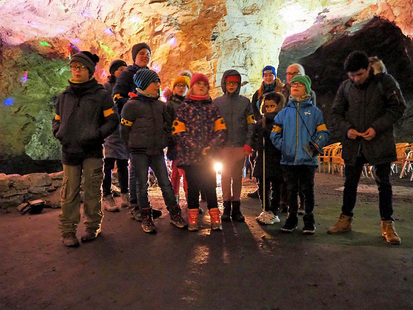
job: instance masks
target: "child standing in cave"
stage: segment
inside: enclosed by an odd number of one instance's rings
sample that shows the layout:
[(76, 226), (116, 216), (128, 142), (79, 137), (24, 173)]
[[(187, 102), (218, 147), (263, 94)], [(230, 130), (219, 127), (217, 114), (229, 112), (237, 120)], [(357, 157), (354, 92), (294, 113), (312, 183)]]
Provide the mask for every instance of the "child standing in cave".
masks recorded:
[(87, 51), (83, 51), (74, 55), (69, 63), (72, 77), (69, 81), (69, 86), (58, 96), (56, 104), (56, 115), (53, 121), (53, 134), (62, 143), (63, 184), (61, 190), (61, 202), (60, 227), (62, 234), (62, 242), (69, 247), (75, 247), (80, 244), (76, 236), (77, 225), (80, 221), (80, 207), (81, 203), (80, 190), (81, 181), (83, 176), (84, 208), (86, 234), (81, 237), (82, 242), (87, 242), (96, 239), (101, 231), (101, 224), (103, 216), (101, 209), (101, 193), (100, 189), (103, 177), (102, 166), (102, 146), (104, 139), (114, 131), (119, 123), (118, 115), (114, 112), (111, 98), (108, 92), (97, 82), (93, 76), (96, 64), (99, 60), (98, 56)]

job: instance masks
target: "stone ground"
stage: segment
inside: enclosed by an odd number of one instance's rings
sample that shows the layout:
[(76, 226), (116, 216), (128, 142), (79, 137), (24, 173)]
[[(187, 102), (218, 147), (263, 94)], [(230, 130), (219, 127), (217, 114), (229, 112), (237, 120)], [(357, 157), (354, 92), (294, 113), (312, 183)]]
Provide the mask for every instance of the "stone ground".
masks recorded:
[[(164, 215), (157, 221), (158, 235), (144, 234), (138, 223), (130, 219), (127, 210), (105, 214), (102, 234), (97, 240), (74, 249), (67, 248), (62, 245), (57, 227), (59, 210), (46, 208), (41, 215), (21, 215), (16, 211), (0, 215), (0, 309), (413, 309), (413, 186), (413, 181), (394, 179), (396, 186), (400, 186), (394, 198), (394, 204), (397, 230), (402, 239), (402, 246), (390, 246), (381, 238), (376, 193), (367, 191), (359, 195), (352, 232), (338, 236), (327, 235), (326, 230), (338, 218), (342, 192), (335, 190), (343, 185), (343, 179), (336, 175), (316, 173), (316, 215), (317, 233), (313, 236), (304, 236), (299, 229), (291, 234), (278, 232), (287, 215), (281, 214), (281, 224), (261, 227), (254, 218), (260, 213), (258, 201), (245, 196), (256, 188), (252, 180), (245, 180), (243, 191), (243, 210), (247, 223), (224, 223), (223, 232), (211, 232), (208, 225), (209, 216), (201, 216), (202, 229), (196, 233), (177, 229), (169, 224), (169, 215)], [(155, 207), (164, 209), (159, 189), (151, 189), (150, 196)], [(363, 188), (374, 188), (373, 180), (364, 178)], [(79, 236), (84, 232), (84, 226), (80, 223)], [(58, 197), (56, 193), (47, 198), (52, 200)]]

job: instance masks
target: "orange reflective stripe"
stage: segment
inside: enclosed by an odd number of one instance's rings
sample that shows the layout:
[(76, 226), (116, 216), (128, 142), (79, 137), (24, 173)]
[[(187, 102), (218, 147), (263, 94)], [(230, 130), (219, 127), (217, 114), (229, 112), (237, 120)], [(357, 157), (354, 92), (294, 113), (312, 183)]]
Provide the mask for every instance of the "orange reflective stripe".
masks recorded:
[(108, 109), (103, 111), (104, 115), (104, 117), (107, 117), (113, 114), (114, 114), (114, 112), (113, 108)]
[(326, 131), (327, 129), (326, 125), (325, 124), (321, 124), (323, 125), (319, 125), (317, 128), (317, 131)]
[(281, 133), (282, 129), (281, 127), (274, 125), (272, 129), (272, 132), (276, 132)]
[(117, 101), (118, 99), (123, 98), (119, 95), (121, 94), (115, 94), (113, 97), (113, 101)]
[(54, 119), (56, 120), (60, 120), (60, 116), (56, 114)]
[(175, 120), (172, 125), (172, 134), (176, 134), (181, 132), (185, 132), (186, 130), (186, 128), (185, 123), (181, 122), (177, 120)]
[(121, 120), (121, 124), (126, 126), (130, 126), (129, 127), (133, 125), (133, 122), (127, 120), (123, 118)]
[(255, 119), (253, 114), (252, 114), (248, 116), (247, 119), (247, 123), (249, 124), (253, 124), (255, 123)]
[(214, 129), (215, 131), (224, 130), (226, 129), (226, 127), (224, 119), (222, 117), (218, 119), (215, 122), (215, 129)]

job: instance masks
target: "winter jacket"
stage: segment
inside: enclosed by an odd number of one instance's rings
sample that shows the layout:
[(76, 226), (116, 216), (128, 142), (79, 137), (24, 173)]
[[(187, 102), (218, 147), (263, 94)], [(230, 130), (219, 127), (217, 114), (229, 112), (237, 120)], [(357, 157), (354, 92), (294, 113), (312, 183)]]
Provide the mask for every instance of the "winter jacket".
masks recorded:
[[(265, 153), (265, 177), (270, 178), (275, 177), (280, 175), (280, 167), (281, 153), (273, 144), (270, 138), (270, 136), (273, 126), (273, 121), (277, 113), (265, 113), (264, 118), (265, 116), (266, 123), (264, 127), (263, 126), (262, 121), (256, 122), (254, 130), (254, 149), (257, 150), (257, 156), (255, 159), (255, 163), (253, 172), (253, 176), (257, 178), (263, 178), (263, 165), (264, 151)], [(265, 142), (265, 148), (263, 147)]]
[[(105, 139), (104, 146), (104, 154), (105, 158), (125, 159), (129, 159), (129, 154), (125, 144), (121, 137), (120, 133), (120, 129), (121, 125), (120, 126), (120, 122), (115, 131)], [(103, 85), (108, 92), (110, 94), (114, 85), (116, 81), (116, 76), (115, 78), (112, 74), (108, 79)]]
[(114, 86), (112, 94), (114, 103), (117, 110), (119, 114), (121, 114), (123, 107), (129, 99), (129, 92), (135, 92), (136, 87), (133, 80), (134, 75), (138, 70), (147, 68), (149, 67), (140, 67), (135, 64), (128, 66), (126, 70), (121, 73), (118, 77)]
[[(224, 120), (220, 114), (217, 106), (213, 104), (211, 99), (201, 100), (196, 100), (185, 98), (185, 104), (178, 109), (173, 125), (172, 131), (173, 136), (179, 148), (177, 159), (178, 166), (202, 164), (206, 159), (210, 159), (224, 144), (226, 136), (226, 128)], [(207, 156), (202, 156), (202, 150), (207, 147), (212, 147)]]
[[(217, 98), (213, 101), (218, 107), (221, 115), (224, 119), (227, 129), (227, 139), (225, 143), (225, 147), (242, 147), (246, 144), (252, 147), (253, 133), (255, 121), (253, 114), (252, 107), (248, 98), (239, 95), (241, 84), (241, 75), (235, 70), (228, 70), (225, 71), (221, 80), (221, 86), (224, 92), (223, 96)], [(240, 78), (240, 82), (235, 92), (231, 94), (227, 93), (225, 81), (228, 76), (233, 76), (235, 75)]]
[(93, 157), (96, 158), (102, 158), (102, 144), (105, 138), (113, 132), (119, 123), (118, 115), (113, 111), (113, 104), (109, 94), (94, 78), (84, 83), (74, 83), (69, 81), (70, 85), (58, 96), (55, 109), (56, 115), (52, 122), (53, 135), (62, 143), (62, 163), (68, 165), (78, 165), (82, 163), (84, 159)]
[[(333, 130), (340, 136), (342, 144), (342, 156), (346, 164), (350, 165), (355, 164), (357, 157), (362, 153), (370, 164), (375, 165), (385, 163), (389, 163), (396, 160), (396, 156), (395, 143), (393, 135), (393, 126), (395, 122), (401, 118), (406, 107), (406, 104), (398, 84), (396, 80), (389, 74), (380, 74), (375, 77), (371, 69), (369, 78), (360, 86), (357, 86), (348, 79), (341, 84), (335, 98), (332, 109)], [(356, 139), (349, 139), (347, 135), (348, 129), (354, 129), (362, 133), (371, 127), (376, 131), (376, 135), (372, 140), (368, 141), (360, 137)]]
[[(279, 78), (276, 78), (274, 82), (271, 84), (266, 84), (262, 82), (260, 87), (254, 94), (252, 98), (251, 104), (252, 106), (254, 116), (256, 121), (260, 120), (262, 116), (261, 117), (260, 109), (263, 97), (263, 93), (264, 94), (268, 92), (274, 91), (278, 93), (282, 93), (282, 87), (284, 86), (282, 82)], [(284, 107), (285, 104), (283, 102), (282, 106)], [(287, 97), (284, 99), (286, 100), (289, 98)]]
[[(167, 109), (168, 119), (170, 119), (172, 125), (172, 122), (175, 118), (176, 113), (180, 106), (184, 104), (185, 97), (181, 97), (177, 95), (172, 95), (167, 102)], [(174, 139), (171, 139), (168, 144), (168, 148), (167, 157), (170, 160), (174, 160), (176, 159), (178, 150), (175, 142)]]
[(163, 153), (163, 149), (167, 146), (167, 141), (171, 134), (171, 122), (167, 122), (166, 106), (164, 102), (160, 101), (156, 98), (147, 97), (140, 94), (136, 97), (130, 98), (125, 105), (121, 114), (121, 135), (130, 153), (136, 153), (149, 155), (159, 155)]
[(282, 155), (281, 160), (281, 165), (303, 165), (318, 166), (318, 156), (310, 157), (303, 148), (311, 141), (316, 143), (320, 149), (326, 145), (329, 139), (329, 132), (324, 122), (322, 113), (317, 107), (313, 106), (311, 99), (300, 101), (294, 99), (290, 99), (286, 107), (278, 113), (274, 120), (274, 125), (270, 137), (275, 147), (281, 150)]

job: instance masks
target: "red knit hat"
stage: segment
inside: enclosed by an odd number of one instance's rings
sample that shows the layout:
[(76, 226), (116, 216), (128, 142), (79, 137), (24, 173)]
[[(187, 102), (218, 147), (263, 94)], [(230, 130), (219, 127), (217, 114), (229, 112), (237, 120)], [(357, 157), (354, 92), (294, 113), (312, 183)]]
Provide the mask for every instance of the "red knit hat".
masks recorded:
[(192, 87), (195, 83), (200, 81), (205, 82), (208, 86), (209, 89), (210, 87), (208, 77), (203, 74), (199, 73), (195, 73), (195, 75), (194, 73), (190, 82), (190, 86), (192, 89)]
[(240, 76), (238, 75), (231, 75), (227, 77), (226, 77), (225, 81), (232, 82), (240, 82)]

